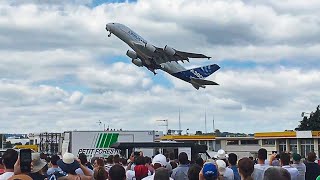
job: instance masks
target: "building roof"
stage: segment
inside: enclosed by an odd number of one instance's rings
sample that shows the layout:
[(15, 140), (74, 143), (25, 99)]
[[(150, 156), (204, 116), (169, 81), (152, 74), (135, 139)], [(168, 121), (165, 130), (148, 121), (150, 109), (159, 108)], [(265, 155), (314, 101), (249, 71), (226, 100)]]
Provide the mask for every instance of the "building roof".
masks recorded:
[(180, 141), (178, 140), (189, 141), (187, 140), (191, 141), (208, 140), (214, 140), (215, 138), (215, 136), (213, 135), (165, 135), (161, 137), (161, 140), (175, 140)]

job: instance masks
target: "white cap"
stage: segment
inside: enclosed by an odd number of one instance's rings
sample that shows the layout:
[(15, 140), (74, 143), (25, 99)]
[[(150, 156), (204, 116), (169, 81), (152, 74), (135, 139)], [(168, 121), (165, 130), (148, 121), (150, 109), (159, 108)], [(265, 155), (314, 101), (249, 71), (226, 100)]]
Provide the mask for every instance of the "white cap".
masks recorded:
[(225, 161), (221, 160), (216, 160), (216, 163), (218, 167), (219, 174), (223, 175), (225, 173), (226, 169), (226, 165)]
[(166, 158), (163, 154), (159, 154), (157, 155), (153, 158), (152, 163), (153, 165), (157, 163), (160, 164), (161, 164), (161, 166), (165, 167), (167, 164)]
[(221, 150), (218, 150), (217, 154), (213, 157), (219, 159), (224, 159), (228, 158), (228, 156), (223, 149), (219, 149)]
[(74, 162), (75, 158), (75, 156), (71, 153), (66, 152), (63, 156), (62, 161), (66, 164), (72, 164)]

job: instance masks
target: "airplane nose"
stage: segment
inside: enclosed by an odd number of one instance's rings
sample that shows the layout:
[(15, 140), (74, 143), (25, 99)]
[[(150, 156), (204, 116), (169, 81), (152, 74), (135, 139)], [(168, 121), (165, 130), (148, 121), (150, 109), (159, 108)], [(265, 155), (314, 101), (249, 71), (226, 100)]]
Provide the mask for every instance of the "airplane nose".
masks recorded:
[(112, 31), (112, 27), (114, 26), (114, 23), (110, 23), (106, 24), (106, 30), (110, 32)]

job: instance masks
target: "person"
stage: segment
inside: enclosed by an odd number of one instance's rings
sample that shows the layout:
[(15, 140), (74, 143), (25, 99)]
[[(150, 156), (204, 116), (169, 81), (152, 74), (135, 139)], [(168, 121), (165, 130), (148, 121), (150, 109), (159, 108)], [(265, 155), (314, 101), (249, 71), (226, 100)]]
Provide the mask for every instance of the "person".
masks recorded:
[(147, 164), (145, 164), (151, 174), (153, 174), (155, 171), (151, 164), (152, 160), (150, 157), (146, 156), (147, 157), (143, 157), (145, 158), (145, 163)]
[[(80, 162), (83, 166), (87, 168), (91, 175), (93, 175), (94, 171), (93, 173), (93, 168), (89, 162), (88, 163), (86, 154), (82, 153), (80, 153), (78, 157), (80, 161)], [(75, 171), (76, 173), (77, 174), (83, 175), (84, 173), (81, 168), (79, 168)]]
[(204, 160), (200, 157), (198, 157), (195, 161), (196, 165), (197, 164), (202, 168), (204, 164)]
[[(14, 165), (14, 175), (9, 178), (8, 180), (32, 180), (32, 179), (28, 174), (28, 172), (21, 172), (20, 163), (20, 158), (19, 155)], [(31, 167), (31, 162), (30, 165)]]
[(124, 167), (118, 164), (117, 164), (113, 166), (109, 169), (109, 180), (125, 180), (126, 178), (126, 173), (124, 168), (122, 168)]
[(297, 168), (299, 173), (298, 180), (305, 180), (306, 167), (304, 163), (301, 162), (301, 156), (299, 154), (295, 153), (292, 155), (293, 163), (291, 166)]
[(188, 174), (189, 164), (188, 156), (185, 152), (181, 152), (178, 156), (179, 166), (172, 171), (171, 178), (172, 178), (176, 180), (184, 180), (188, 178)]
[(13, 176), (14, 174), (14, 166), (18, 158), (18, 152), (12, 149), (7, 149), (4, 153), (2, 157), (2, 160), (4, 168), (4, 172), (1, 176), (0, 174), (0, 180), (6, 180)]
[(218, 174), (218, 171), (216, 165), (214, 165), (214, 164), (210, 162), (206, 162), (203, 167), (199, 174), (199, 180), (217, 180), (219, 176), (219, 179), (223, 180), (223, 176)]
[(297, 180), (298, 176), (299, 176), (299, 172), (298, 172), (297, 168), (291, 167), (290, 164), (290, 155), (288, 153), (282, 152), (280, 155), (280, 161), (281, 167), (285, 169), (289, 172), (291, 176), (291, 180)]
[(312, 180), (318, 178), (316, 177), (320, 175), (320, 168), (318, 164), (314, 162), (316, 159), (316, 154), (313, 152), (309, 152), (307, 156), (307, 160), (305, 164), (306, 165), (306, 169), (305, 178), (307, 180)]
[[(79, 179), (84, 180), (92, 180), (92, 175), (88, 168), (77, 161), (75, 160), (75, 156), (71, 153), (66, 152), (63, 156), (63, 158), (57, 161), (57, 165), (65, 172), (67, 173), (67, 176), (65, 176), (65, 179), (71, 180), (79, 178)], [(83, 174), (84, 175), (76, 174), (76, 170), (79, 168), (81, 168)]]
[[(165, 168), (167, 164), (167, 162), (166, 157), (162, 154), (158, 154), (152, 159), (152, 163), (153, 167), (155, 170), (161, 167)], [(155, 175), (155, 173), (153, 174), (148, 176), (142, 179), (143, 180), (153, 180)], [(174, 180), (171, 178), (170, 176), (170, 180)]]
[[(289, 172), (285, 169), (281, 167), (277, 166), (273, 167), (270, 167), (266, 169), (264, 173), (263, 180), (291, 180), (291, 176)], [(256, 180), (255, 178), (254, 180)], [(259, 180), (258, 178), (257, 180)]]
[(269, 165), (265, 164), (265, 160), (267, 159), (267, 150), (263, 148), (262, 148), (258, 150), (258, 159), (257, 164), (254, 165), (254, 171), (252, 175), (252, 176), (254, 180), (258, 180), (263, 179), (264, 175), (264, 171), (269, 167), (270, 167)]
[(233, 153), (230, 153), (228, 156), (228, 160), (229, 166), (233, 171), (234, 176), (234, 180), (240, 180), (240, 176), (238, 171), (237, 162), (237, 155)]
[[(234, 178), (234, 174), (232, 169), (226, 166), (228, 164), (227, 157), (228, 159), (228, 154), (226, 154), (226, 152), (222, 149), (220, 149), (214, 157), (215, 159), (224, 161), (224, 163), (219, 162), (221, 163), (218, 165), (217, 163), (218, 169), (219, 174), (222, 169), (221, 175), (223, 174), (224, 179), (229, 180), (233, 180)], [(219, 172), (219, 168), (220, 166), (220, 170)]]
[(32, 153), (32, 166), (31, 170), (32, 169), (30, 173), (29, 174), (30, 177), (35, 180), (44, 180), (46, 177), (45, 172), (47, 171), (43, 172), (43, 167), (44, 169), (47, 164), (45, 160), (40, 158), (40, 153)]
[(120, 157), (117, 153), (116, 155), (114, 155), (113, 159), (113, 163), (116, 164), (120, 164)]
[(94, 167), (94, 172), (93, 174), (94, 180), (106, 180), (108, 178), (108, 174), (107, 171), (106, 171), (104, 166), (99, 166), (95, 168)]
[(226, 167), (226, 162), (223, 160), (216, 160), (216, 164), (218, 168), (218, 171), (219, 175), (223, 176), (223, 179), (226, 180), (232, 180), (234, 179), (234, 175), (232, 170), (231, 169)]
[(253, 180), (253, 178), (251, 176), (254, 170), (254, 162), (249, 158), (245, 158), (247, 157), (240, 159), (238, 163), (239, 171), (240, 177), (241, 175), (241, 180)]
[(199, 174), (202, 168), (202, 166), (201, 168), (198, 164), (194, 164), (192, 165), (191, 165), (188, 171), (188, 179), (191, 180), (199, 180)]
[(169, 180), (170, 178), (169, 173), (167, 169), (163, 167), (159, 167), (161, 168), (157, 168), (155, 171), (154, 180)]
[(107, 171), (107, 173), (114, 164), (113, 159), (114, 156), (113, 155), (109, 155), (106, 161), (105, 167)]
[(60, 158), (58, 155), (52, 155), (51, 159), (50, 160), (51, 167), (48, 169), (46, 174), (48, 175), (46, 176), (49, 176), (55, 173), (61, 173), (59, 172), (63, 173), (63, 170), (62, 172), (61, 168), (58, 167), (57, 162)]

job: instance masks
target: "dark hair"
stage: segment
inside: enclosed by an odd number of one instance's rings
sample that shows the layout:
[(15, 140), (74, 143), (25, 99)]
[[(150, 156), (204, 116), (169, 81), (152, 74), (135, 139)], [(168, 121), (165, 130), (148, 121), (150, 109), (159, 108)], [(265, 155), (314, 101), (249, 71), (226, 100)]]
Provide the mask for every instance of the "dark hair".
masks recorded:
[(108, 178), (108, 174), (106, 170), (105, 171), (105, 167), (101, 167), (101, 166), (99, 167), (94, 170), (94, 174), (93, 175), (95, 180), (106, 180)]
[(251, 174), (253, 173), (254, 169), (254, 162), (249, 158), (245, 157), (245, 158), (240, 159), (238, 163), (239, 173), (243, 176), (245, 180), (252, 180)]
[(231, 153), (227, 156), (230, 156), (228, 158), (228, 162), (232, 165), (236, 165), (237, 163), (237, 155), (233, 153)]
[(52, 165), (57, 165), (57, 161), (61, 158), (57, 155), (52, 155), (51, 160), (50, 161)]
[(202, 168), (202, 166), (201, 168), (198, 164), (194, 164), (192, 165), (191, 165), (188, 171), (188, 179), (191, 180), (199, 180), (199, 174)]
[(314, 152), (309, 152), (307, 156), (307, 160), (311, 162), (314, 162), (316, 159), (316, 153)]
[(174, 169), (177, 167), (177, 163), (174, 161), (170, 161), (170, 164), (173, 170)]
[(118, 164), (115, 164), (117, 165), (113, 165), (110, 169), (109, 172), (109, 176), (111, 180), (124, 180), (126, 177), (126, 173), (124, 167)]
[(284, 165), (289, 165), (290, 163), (290, 155), (288, 153), (282, 152), (280, 155), (280, 160), (283, 166)]
[(280, 167), (270, 167), (265, 170), (263, 180), (291, 180), (291, 176), (289, 172), (285, 169)]
[(262, 148), (258, 150), (258, 159), (261, 160), (266, 160), (267, 158), (267, 150), (263, 148)]
[(168, 170), (162, 167), (159, 168), (155, 170), (154, 180), (169, 180), (170, 178)]
[(117, 155), (115, 155), (113, 159), (114, 163), (115, 163), (119, 164), (120, 162), (120, 157), (117, 153)]
[(121, 164), (125, 166), (126, 164), (127, 166), (127, 159), (123, 158), (121, 160)]
[(12, 149), (7, 149), (4, 153), (2, 157), (3, 161), (2, 159), (4, 165), (6, 169), (14, 169), (14, 165), (18, 158), (18, 152), (16, 150)]
[(103, 159), (99, 158), (94, 161), (96, 161), (98, 166), (100, 166), (104, 167), (105, 164)]
[(150, 157), (146, 156), (144, 157), (145, 159), (145, 163), (147, 164), (151, 164), (152, 161)]
[(185, 152), (181, 152), (178, 156), (178, 160), (180, 164), (188, 164), (188, 156)]
[(81, 163), (81, 164), (85, 165), (88, 161), (87, 162), (87, 158), (86, 154), (82, 153), (79, 154), (79, 159)]
[(113, 164), (113, 158), (114, 156), (113, 155), (109, 155), (106, 161), (108, 162), (106, 163)]
[(137, 156), (136, 158), (135, 156), (135, 164), (138, 165), (145, 165), (145, 158), (141, 156)]
[(202, 158), (200, 157), (196, 159), (195, 162), (195, 163), (201, 167), (203, 167), (204, 162)]

